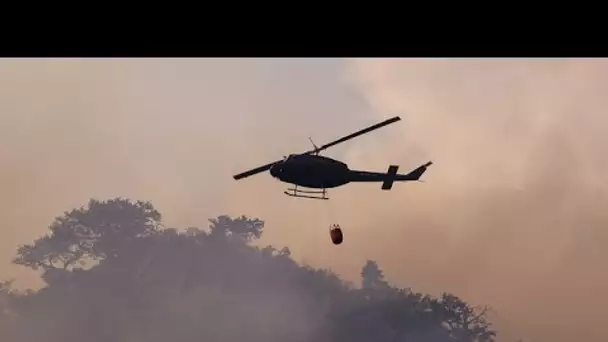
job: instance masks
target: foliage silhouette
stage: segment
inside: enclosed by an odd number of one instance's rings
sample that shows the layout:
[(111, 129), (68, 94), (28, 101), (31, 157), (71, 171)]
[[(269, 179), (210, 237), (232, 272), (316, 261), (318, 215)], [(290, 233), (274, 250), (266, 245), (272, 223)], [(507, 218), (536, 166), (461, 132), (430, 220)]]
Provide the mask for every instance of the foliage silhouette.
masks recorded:
[(264, 224), (262, 220), (245, 216), (234, 218), (224, 215), (211, 219), (208, 229), (192, 228), (181, 230), (162, 227), (160, 214), (151, 203), (117, 198), (106, 201), (91, 200), (86, 208), (75, 209), (56, 219), (49, 227), (50, 234), (18, 248), (14, 263), (34, 269), (42, 269), (46, 286), (38, 291), (19, 292), (12, 290), (9, 282), (0, 284), (0, 328), (10, 340), (17, 342), (126, 341), (132, 342), (181, 341), (342, 341), (487, 342), (494, 341), (495, 334), (483, 310), (479, 311), (448, 292), (439, 299), (389, 285), (376, 262), (369, 260), (362, 270), (361, 288), (344, 281), (333, 272), (300, 265), (292, 259), (288, 248), (258, 247), (251, 243), (262, 236)]

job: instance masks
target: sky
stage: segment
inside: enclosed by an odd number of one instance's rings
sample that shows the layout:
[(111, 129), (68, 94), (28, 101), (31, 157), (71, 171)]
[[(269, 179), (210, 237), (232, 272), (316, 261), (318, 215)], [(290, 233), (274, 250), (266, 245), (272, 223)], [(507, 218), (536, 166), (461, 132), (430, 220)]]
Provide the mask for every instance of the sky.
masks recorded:
[[(207, 218), (224, 214), (256, 216), (266, 221), (263, 243), (289, 247), (298, 261), (319, 267), (329, 267), (345, 278), (356, 282), (365, 260), (375, 259), (393, 284), (435, 294), (452, 292), (475, 304), (489, 305), (503, 342), (516, 340), (551, 342), (608, 340), (602, 319), (608, 316), (608, 299), (602, 295), (608, 284), (607, 214), (602, 210), (608, 202), (607, 117), (608, 61), (588, 59), (117, 59), (1, 59), (0, 64), (0, 215), (4, 221), (0, 237), (0, 279), (15, 278), (21, 286), (37, 286), (37, 275), (21, 267), (9, 265), (17, 246), (43, 235), (53, 218), (94, 198), (103, 199), (119, 196), (152, 201), (170, 227), (207, 226)], [(235, 182), (231, 175), (311, 147), (309, 136), (319, 145), (397, 114), (402, 121), (323, 152), (348, 163), (354, 169), (385, 171), (390, 164), (398, 164), (404, 173), (432, 159), (433, 163), (420, 183), (395, 184), (391, 191), (382, 191), (379, 184), (353, 184), (329, 191), (330, 201), (308, 201), (284, 196), (285, 185), (264, 174)], [(328, 232), (330, 223), (340, 223), (346, 238), (341, 246), (331, 245)]]

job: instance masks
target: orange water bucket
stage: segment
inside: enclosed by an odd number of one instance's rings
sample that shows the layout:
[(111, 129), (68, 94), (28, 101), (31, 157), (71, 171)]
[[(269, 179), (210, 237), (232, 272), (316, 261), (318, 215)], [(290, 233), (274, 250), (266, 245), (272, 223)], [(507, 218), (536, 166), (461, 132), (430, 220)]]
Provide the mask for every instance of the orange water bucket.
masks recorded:
[(343, 241), (343, 233), (341, 229), (338, 225), (332, 225), (330, 228), (330, 236), (333, 243), (333, 244), (338, 245), (342, 243)]

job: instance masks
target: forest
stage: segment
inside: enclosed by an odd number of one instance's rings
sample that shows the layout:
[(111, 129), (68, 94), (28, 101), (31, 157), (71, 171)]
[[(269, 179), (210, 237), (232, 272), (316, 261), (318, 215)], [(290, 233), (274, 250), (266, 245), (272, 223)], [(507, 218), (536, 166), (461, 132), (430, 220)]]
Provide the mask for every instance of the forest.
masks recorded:
[(15, 289), (9, 280), (0, 283), (0, 327), (5, 341), (18, 342), (168, 342), (213, 341), (284, 342), (385, 342), (489, 342), (496, 341), (497, 333), (489, 321), (486, 308), (471, 306), (456, 295), (448, 292), (436, 297), (393, 285), (385, 278), (379, 265), (372, 259), (362, 266), (360, 284), (346, 282), (330, 270), (301, 265), (291, 258), (289, 247), (256, 246), (254, 242), (264, 233), (264, 221), (259, 218), (219, 216), (209, 220), (208, 227), (179, 229), (164, 227), (161, 213), (149, 202), (115, 198), (101, 201), (92, 198), (85, 206), (67, 211), (52, 221), (45, 236), (17, 247), (13, 263), (41, 272), (45, 285), (37, 291)]

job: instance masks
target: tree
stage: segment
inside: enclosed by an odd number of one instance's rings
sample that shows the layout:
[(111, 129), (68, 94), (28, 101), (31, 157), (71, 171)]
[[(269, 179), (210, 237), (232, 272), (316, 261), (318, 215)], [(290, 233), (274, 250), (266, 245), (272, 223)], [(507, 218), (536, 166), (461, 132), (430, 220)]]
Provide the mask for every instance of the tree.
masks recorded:
[(384, 288), (388, 287), (388, 283), (384, 280), (384, 276), (382, 271), (377, 265), (376, 261), (371, 260), (367, 260), (367, 261), (363, 268), (361, 273), (362, 279), (362, 289)]
[(148, 202), (139, 201), (135, 202), (120, 198), (104, 201), (90, 200), (86, 209), (82, 207), (65, 213), (59, 217), (49, 226), (50, 234), (36, 240), (31, 244), (19, 246), (17, 256), (12, 262), (34, 269), (42, 268), (46, 271), (59, 268), (65, 270), (73, 269), (77, 265), (83, 266), (87, 260), (98, 260), (118, 257), (120, 252), (125, 248), (135, 239), (151, 235), (158, 231), (161, 214)]
[[(32, 268), (43, 268), (47, 285), (39, 291), (15, 296), (7, 285), (0, 286), (0, 309), (7, 308), (18, 319), (8, 320), (0, 316), (0, 331), (10, 331), (11, 340), (21, 342), (47, 341), (51, 342), (90, 341), (135, 341), (158, 342), (169, 340), (190, 341), (257, 341), (408, 342), (491, 342), (494, 335), (485, 319), (485, 311), (477, 312), (456, 296), (445, 294), (439, 299), (390, 285), (376, 261), (368, 260), (361, 270), (361, 290), (343, 280), (331, 270), (299, 265), (292, 257), (288, 247), (259, 246), (248, 243), (262, 236), (264, 222), (256, 218), (220, 216), (210, 220), (209, 230), (190, 228), (183, 230), (164, 227), (160, 222), (161, 215), (149, 203), (116, 199), (103, 202), (92, 200), (87, 208), (75, 209), (56, 219), (50, 227), (50, 233), (19, 249), (15, 262)], [(87, 268), (78, 265), (94, 258), (100, 262)]]
[(11, 308), (11, 289), (12, 281), (4, 281), (0, 283), (0, 320), (1, 320), (10, 314)]
[(470, 306), (464, 301), (455, 295), (447, 293), (443, 293), (441, 299), (436, 302), (436, 310), (453, 336), (460, 341), (473, 342), (493, 342), (497, 333), (491, 329), (491, 325), (487, 320), (486, 315), (488, 307), (476, 308)]
[(226, 215), (222, 215), (214, 219), (209, 219), (210, 224), (209, 229), (210, 229), (209, 236), (215, 238), (225, 238), (248, 242), (261, 238), (264, 222), (256, 218), (252, 219), (244, 215), (236, 218), (232, 218)]
[(0, 330), (5, 339), (12, 340), (16, 339), (15, 333), (18, 322), (18, 318), (16, 314), (15, 303), (19, 295), (12, 287), (12, 281), (0, 282)]

